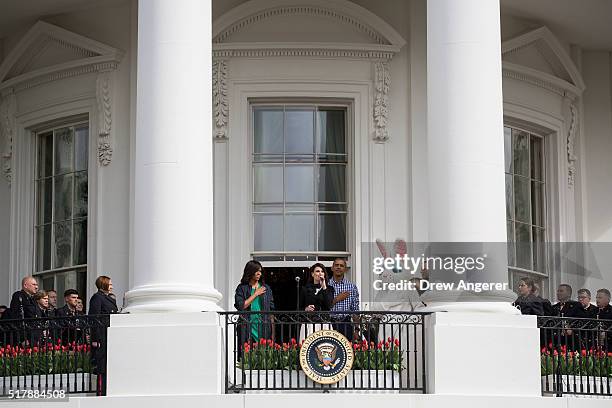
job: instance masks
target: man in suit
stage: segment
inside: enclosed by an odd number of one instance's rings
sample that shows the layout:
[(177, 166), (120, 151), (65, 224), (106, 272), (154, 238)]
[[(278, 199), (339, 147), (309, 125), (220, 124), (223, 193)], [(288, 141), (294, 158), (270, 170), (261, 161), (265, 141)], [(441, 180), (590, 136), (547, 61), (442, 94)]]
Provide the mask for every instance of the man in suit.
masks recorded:
[(47, 310), (48, 316), (52, 317), (56, 315), (57, 307), (57, 293), (55, 290), (51, 289), (51, 290), (47, 291), (48, 296), (49, 300), (48, 299), (49, 306)]
[(572, 315), (572, 310), (577, 307), (579, 307), (579, 303), (571, 299), (572, 295), (572, 287), (568, 284), (560, 284), (557, 290), (557, 298), (558, 302), (552, 306), (552, 315), (561, 317), (570, 316)]
[(36, 304), (33, 299), (32, 296), (38, 292), (38, 282), (33, 276), (27, 276), (22, 279), (22, 289), (14, 293), (11, 299), (10, 308), (11, 318), (16, 319), (20, 319), (36, 317)]
[(599, 330), (602, 330), (598, 335), (599, 344), (601, 348), (608, 351), (612, 350), (612, 307), (610, 303), (611, 294), (609, 290), (604, 288), (597, 291), (596, 300), (596, 307), (595, 318), (599, 320), (606, 320), (603, 322), (599, 322)]
[(69, 289), (64, 292), (64, 299), (65, 305), (61, 308), (56, 310), (56, 316), (60, 317), (73, 316), (79, 315), (83, 313), (77, 310), (77, 304), (79, 299), (79, 295), (77, 290), (73, 289)]

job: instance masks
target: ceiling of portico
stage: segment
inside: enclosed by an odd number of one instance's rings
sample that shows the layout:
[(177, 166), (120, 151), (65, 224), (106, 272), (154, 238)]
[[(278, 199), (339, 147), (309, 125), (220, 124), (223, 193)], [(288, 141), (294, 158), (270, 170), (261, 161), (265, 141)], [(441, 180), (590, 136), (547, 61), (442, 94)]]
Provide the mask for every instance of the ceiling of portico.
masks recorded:
[(528, 20), (536, 27), (544, 25), (548, 27), (558, 36), (569, 43), (576, 44), (585, 49), (612, 50), (612, 1), (608, 0), (501, 0), (502, 14), (513, 16)]

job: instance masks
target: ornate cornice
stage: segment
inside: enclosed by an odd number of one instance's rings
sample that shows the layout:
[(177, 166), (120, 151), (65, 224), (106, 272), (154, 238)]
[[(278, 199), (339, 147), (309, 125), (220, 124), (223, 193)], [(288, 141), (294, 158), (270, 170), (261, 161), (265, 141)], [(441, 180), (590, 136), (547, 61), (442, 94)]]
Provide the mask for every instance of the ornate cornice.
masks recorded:
[(98, 124), (98, 135), (97, 154), (100, 165), (106, 166), (111, 163), (113, 151), (111, 135), (112, 125), (112, 80), (110, 72), (99, 73), (97, 80), (96, 93)]
[(267, 18), (276, 16), (297, 15), (319, 16), (334, 19), (340, 22), (347, 23), (369, 36), (376, 44), (388, 44), (385, 38), (378, 32), (367, 24), (353, 17), (325, 7), (319, 6), (281, 6), (260, 11), (241, 20), (231, 25), (223, 30), (213, 39), (213, 43), (221, 43), (227, 40), (231, 35), (247, 26), (257, 23)]
[(2, 171), (4, 176), (10, 185), (12, 177), (12, 153), (13, 141), (15, 134), (16, 97), (14, 92), (11, 90), (1, 96), (0, 101), (0, 136), (4, 140), (5, 146), (2, 156)]
[(228, 68), (227, 61), (222, 59), (217, 59), (213, 61), (213, 81), (212, 85), (213, 93), (213, 108), (214, 112), (215, 140), (219, 141), (223, 141), (227, 140), (228, 119), (229, 111), (227, 76), (228, 76)]
[(246, 57), (251, 58), (281, 57), (332, 58), (367, 59), (374, 60), (389, 60), (399, 51), (399, 47), (386, 45), (358, 44), (306, 43), (234, 43), (232, 44), (217, 44), (213, 45), (213, 57), (218, 58)]
[(375, 130), (374, 131), (374, 140), (377, 142), (386, 142), (389, 138), (387, 126), (388, 123), (389, 107), (388, 95), (391, 81), (388, 64), (387, 62), (376, 62), (374, 65), (374, 82), (375, 90), (373, 116)]
[(504, 62), (502, 72), (504, 78), (513, 79), (527, 83), (554, 93), (560, 96), (569, 95), (573, 95), (575, 98), (580, 92), (576, 87), (566, 81), (563, 80), (544, 73), (539, 73), (532, 69)]
[(0, 89), (10, 86), (14, 87), (16, 92), (35, 87), (46, 83), (58, 80), (96, 72), (103, 72), (115, 70), (118, 66), (118, 62), (114, 61), (109, 62), (95, 63), (88, 65), (80, 66), (69, 68), (64, 70), (56, 71), (33, 77), (27, 80), (17, 82), (13, 85), (10, 80), (6, 82), (8, 83), (0, 84)]

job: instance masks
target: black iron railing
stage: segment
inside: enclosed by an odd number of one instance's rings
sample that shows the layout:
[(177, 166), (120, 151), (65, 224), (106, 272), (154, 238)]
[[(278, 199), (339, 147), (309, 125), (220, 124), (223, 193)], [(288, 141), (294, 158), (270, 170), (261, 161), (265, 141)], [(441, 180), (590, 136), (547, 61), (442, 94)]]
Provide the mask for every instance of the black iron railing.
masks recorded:
[(566, 394), (601, 395), (612, 396), (612, 321), (608, 320), (556, 317), (538, 317), (538, 325), (541, 331), (541, 363), (542, 389), (544, 394), (553, 394), (559, 396)]
[(39, 392), (63, 391), (61, 395), (72, 393), (90, 393), (100, 395), (105, 388), (106, 342), (106, 334), (109, 323), (109, 315), (88, 316), (38, 318), (0, 321), (0, 397), (10, 396), (18, 391), (35, 390)]
[[(265, 312), (220, 312), (225, 322), (225, 393), (261, 390), (309, 390), (323, 392), (334, 392), (350, 390), (368, 390), (378, 392), (397, 392), (402, 391), (426, 393), (425, 351), (425, 329), (424, 320), (427, 313), (385, 312)], [(322, 384), (306, 374), (301, 365), (300, 356), (303, 341), (312, 334), (322, 330), (337, 336), (337, 331), (347, 339), (353, 355), (352, 366), (339, 381), (329, 384)], [(336, 351), (330, 351), (333, 360)], [(317, 362), (323, 366), (323, 360)]]

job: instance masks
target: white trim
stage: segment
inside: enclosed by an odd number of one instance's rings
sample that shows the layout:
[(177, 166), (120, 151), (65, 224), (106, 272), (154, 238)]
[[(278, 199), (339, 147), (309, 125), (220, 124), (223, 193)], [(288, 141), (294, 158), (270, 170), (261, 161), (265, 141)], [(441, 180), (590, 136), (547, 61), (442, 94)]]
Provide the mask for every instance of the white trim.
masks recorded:
[[(372, 86), (370, 81), (345, 81), (341, 83), (322, 80), (318, 81), (280, 80), (275, 81), (244, 80), (229, 82), (230, 114), (228, 131), (229, 137), (227, 144), (214, 144), (218, 146), (227, 146), (227, 152), (216, 149), (222, 157), (215, 156), (216, 170), (227, 169), (227, 219), (218, 221), (228, 226), (226, 242), (216, 241), (215, 258), (226, 258), (228, 272), (225, 287), (233, 288), (240, 279), (244, 264), (250, 257), (252, 246), (250, 186), (250, 156), (248, 134), (249, 98), (277, 98), (292, 99), (299, 98), (321, 100), (327, 98), (349, 100), (353, 101), (352, 122), (346, 132), (354, 137), (350, 161), (349, 174), (353, 178), (348, 182), (354, 187), (349, 193), (349, 216), (347, 232), (348, 247), (352, 255), (352, 271), (361, 271), (361, 242), (368, 242), (373, 240), (370, 235), (369, 199), (370, 182), (367, 164), (370, 160), (370, 146), (374, 144), (370, 136), (371, 128)], [(359, 288), (361, 284), (361, 276), (352, 276)], [(226, 299), (229, 306), (234, 302), (230, 299)], [(248, 233), (244, 232), (248, 225)], [(231, 165), (227, 164), (231, 158)]]
[[(59, 79), (91, 72), (111, 70), (115, 69), (123, 56), (123, 52), (115, 48), (48, 23), (39, 20), (22, 38), (0, 65), (0, 90), (7, 88), (14, 87), (18, 90), (25, 89), (47, 82)], [(65, 47), (71, 48), (85, 57), (78, 59), (22, 73), (12, 78), (7, 78), (12, 68), (16, 66), (22, 59), (32, 59), (50, 38)]]
[[(547, 113), (534, 111), (514, 103), (504, 102), (504, 124), (510, 126), (514, 125), (544, 137), (546, 189), (545, 193), (546, 217), (545, 222), (546, 242), (567, 242), (573, 239), (569, 234), (569, 226), (575, 222), (575, 214), (568, 212), (568, 200), (573, 197), (572, 191), (568, 189), (567, 178), (567, 168), (565, 136), (565, 126), (563, 118)], [(547, 255), (547, 269), (549, 280), (549, 291), (562, 282), (565, 273), (565, 268), (563, 264), (557, 265), (555, 259)]]
[[(543, 41), (559, 60), (563, 68), (568, 74), (572, 80), (573, 84), (561, 79), (566, 85), (570, 85), (577, 90), (576, 95), (580, 95), (586, 87), (584, 81), (580, 72), (566, 51), (551, 31), (545, 26), (541, 27), (503, 42), (501, 47), (502, 51), (502, 56), (519, 50), (539, 41)], [(542, 78), (553, 77), (549, 73)]]
[[(21, 277), (34, 272), (34, 220), (35, 200), (34, 175), (36, 159), (34, 133), (29, 129), (42, 123), (84, 114), (88, 114), (89, 132), (88, 180), (87, 283), (88, 292), (92, 287), (98, 270), (98, 260), (96, 255), (98, 251), (98, 245), (101, 241), (97, 235), (98, 213), (98, 172), (96, 148), (97, 144), (96, 103), (94, 95), (73, 98), (71, 102), (64, 103), (56, 101), (47, 103), (42, 107), (26, 112), (19, 113), (16, 118), (15, 164), (14, 181), (11, 191), (11, 237), (9, 281), (12, 290), (17, 290)], [(87, 299), (91, 293), (87, 292)]]
[(404, 46), (406, 42), (398, 32), (385, 21), (365, 8), (346, 0), (251, 0), (232, 9), (213, 21), (213, 43), (224, 42), (225, 37), (237, 30), (270, 15), (302, 13), (315, 14), (321, 14), (350, 22), (361, 30), (369, 34), (380, 44), (386, 43), (400, 48)]

